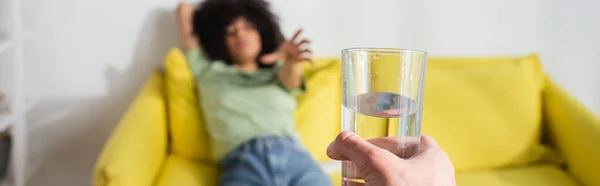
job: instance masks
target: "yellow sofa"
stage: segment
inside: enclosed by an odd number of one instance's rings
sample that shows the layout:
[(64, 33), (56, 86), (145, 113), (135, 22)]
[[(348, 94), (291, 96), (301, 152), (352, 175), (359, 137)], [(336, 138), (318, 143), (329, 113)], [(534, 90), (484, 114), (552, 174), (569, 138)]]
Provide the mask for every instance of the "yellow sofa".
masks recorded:
[[(434, 137), (451, 158), (456, 169), (458, 186), (522, 186), (541, 185), (545, 186), (600, 185), (600, 177), (596, 171), (600, 169), (600, 120), (560, 88), (544, 74), (537, 55), (521, 57), (469, 58), (431, 58), (427, 67), (423, 124), (423, 133)], [(94, 186), (125, 186), (166, 185), (206, 186), (215, 185), (219, 171), (209, 152), (209, 138), (203, 127), (201, 112), (198, 108), (192, 76), (187, 67), (185, 58), (178, 49), (172, 49), (166, 58), (164, 71), (157, 71), (145, 85), (109, 139), (96, 164), (94, 175)], [(340, 132), (341, 76), (339, 59), (318, 59), (315, 66), (305, 68), (308, 92), (298, 98), (297, 125), (303, 144), (323, 166), (335, 185), (340, 185), (339, 165), (327, 158), (325, 150), (330, 141)]]

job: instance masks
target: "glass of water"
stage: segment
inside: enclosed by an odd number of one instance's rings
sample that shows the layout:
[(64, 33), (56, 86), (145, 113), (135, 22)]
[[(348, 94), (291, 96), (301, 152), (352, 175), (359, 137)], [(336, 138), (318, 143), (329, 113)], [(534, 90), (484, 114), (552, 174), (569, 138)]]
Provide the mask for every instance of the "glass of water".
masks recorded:
[[(399, 49), (373, 48), (351, 48), (342, 50), (342, 129), (353, 132), (374, 144), (395, 154), (401, 158), (409, 158), (418, 152), (420, 140), (423, 94), (427, 57), (427, 53), (422, 51)], [(360, 185), (364, 183), (359, 171), (353, 163), (345, 160), (342, 164), (342, 185)]]

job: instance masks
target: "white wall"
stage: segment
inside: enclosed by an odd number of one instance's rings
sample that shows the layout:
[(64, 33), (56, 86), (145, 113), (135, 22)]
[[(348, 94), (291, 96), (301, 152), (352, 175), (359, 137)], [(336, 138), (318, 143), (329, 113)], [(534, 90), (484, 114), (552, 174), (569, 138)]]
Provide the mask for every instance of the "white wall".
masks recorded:
[(32, 93), (42, 95), (77, 96), (102, 96), (108, 93), (112, 82), (118, 84), (133, 76), (145, 74), (160, 63), (162, 56), (170, 46), (177, 46), (174, 18), (172, 13), (177, 1), (171, 0), (120, 1), (116, 0), (101, 1), (59, 0), (48, 1), (31, 0), (24, 0), (26, 22), (25, 26), (32, 29), (35, 35), (34, 40), (29, 43), (27, 56), (29, 73), (28, 90)]
[[(42, 167), (34, 176), (48, 179), (37, 179), (40, 185), (88, 185), (95, 160), (110, 133), (142, 85), (163, 60), (164, 56), (170, 47), (178, 45), (174, 12), (177, 0), (130, 0), (126, 1), (112, 0), (103, 1), (79, 0), (23, 0), (25, 22), (24, 27), (32, 29), (33, 39), (26, 43), (27, 94), (43, 98), (29, 115), (31, 127), (31, 170), (35, 171), (40, 162)], [(50, 180), (57, 180), (55, 184), (46, 183)], [(69, 179), (64, 179), (64, 175), (71, 175)]]
[(574, 0), (570, 1), (554, 0), (430, 0), (329, 0), (325, 1), (313, 0), (296, 1), (278, 0), (273, 3), (282, 16), (285, 31), (290, 34), (297, 25), (307, 28), (307, 33), (314, 41), (314, 48), (317, 55), (337, 56), (342, 48), (357, 46), (372, 46), (414, 48), (426, 50), (433, 56), (481, 56), (526, 55), (532, 53), (539, 53), (547, 73), (574, 96), (597, 114), (600, 114), (600, 12), (596, 11), (600, 6), (600, 0)]
[[(415, 48), (429, 51), (434, 56), (463, 55), (523, 55), (534, 52), (540, 52), (547, 72), (579, 100), (600, 115), (600, 20), (600, 12), (594, 10), (600, 6), (600, 0), (487, 0), (289, 0), (271, 0), (275, 9), (281, 16), (284, 32), (289, 35), (298, 27), (305, 28), (306, 34), (313, 42), (313, 49), (317, 56), (339, 56), (341, 48), (363, 46)], [(34, 123), (55, 126), (55, 132), (39, 129), (43, 137), (38, 140), (65, 142), (71, 139), (85, 139), (69, 143), (77, 148), (90, 148), (94, 152), (99, 152), (103, 142), (140, 87), (155, 67), (160, 65), (163, 57), (170, 46), (178, 46), (173, 12), (178, 0), (51, 0), (24, 0), (25, 26), (32, 29), (35, 38), (26, 44), (27, 92), (50, 99), (36, 109)], [(60, 137), (46, 137), (53, 133)], [(66, 129), (70, 134), (59, 134)]]
[[(600, 91), (600, 38), (600, 14), (592, 9), (600, 6), (600, 2), (592, 0), (565, 1), (555, 0), (514, 0), (492, 1), (466, 0), (429, 0), (421, 1), (399, 0), (306, 0), (302, 1), (280, 0), (271, 0), (276, 11), (281, 15), (284, 31), (288, 34), (300, 27), (305, 28), (307, 34), (314, 42), (313, 47), (317, 56), (338, 56), (342, 48), (356, 46), (374, 46), (416, 48), (427, 50), (433, 55), (520, 55), (535, 52), (541, 53), (547, 70), (557, 81), (583, 102), (600, 113)], [(33, 30), (37, 37), (27, 46), (29, 66), (28, 92), (39, 95), (82, 96), (102, 96), (108, 94), (110, 87), (135, 76), (148, 74), (152, 67), (160, 64), (162, 57), (168, 47), (177, 45), (174, 28), (160, 28), (160, 26), (174, 26), (172, 12), (177, 0), (97, 1), (85, 1), (65, 0), (45, 1), (25, 0), (26, 26)]]
[(540, 28), (538, 40), (538, 48), (547, 71), (558, 83), (586, 105), (594, 110), (597, 115), (600, 114), (600, 13), (597, 8), (600, 8), (600, 1), (594, 0), (573, 0), (569, 1), (555, 0), (548, 0), (541, 4), (542, 10), (539, 20)]

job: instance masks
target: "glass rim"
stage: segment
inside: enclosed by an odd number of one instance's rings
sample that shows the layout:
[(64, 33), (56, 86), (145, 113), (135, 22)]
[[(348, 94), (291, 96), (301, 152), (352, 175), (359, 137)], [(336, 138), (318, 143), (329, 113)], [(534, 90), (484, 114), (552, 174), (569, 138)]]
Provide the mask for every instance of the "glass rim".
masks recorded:
[(360, 52), (379, 53), (396, 54), (403, 53), (414, 53), (423, 55), (427, 55), (428, 53), (424, 51), (412, 49), (394, 48), (386, 48), (368, 47), (358, 47), (354, 48), (347, 48), (342, 50), (342, 53), (351, 52)]

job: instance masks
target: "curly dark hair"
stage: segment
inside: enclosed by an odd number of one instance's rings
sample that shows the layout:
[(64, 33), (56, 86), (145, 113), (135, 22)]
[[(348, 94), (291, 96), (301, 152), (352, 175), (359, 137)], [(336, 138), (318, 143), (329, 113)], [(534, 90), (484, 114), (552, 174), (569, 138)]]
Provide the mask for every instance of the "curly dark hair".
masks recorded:
[[(206, 0), (201, 4), (194, 14), (193, 19), (193, 32), (199, 38), (201, 46), (210, 61), (220, 60), (224, 61), (229, 65), (233, 64), (232, 59), (228, 52), (227, 46), (225, 41), (226, 35), (226, 29), (236, 18), (243, 17), (251, 23), (254, 24), (261, 37), (262, 45), (260, 53), (257, 57), (270, 53), (275, 51), (284, 40), (282, 35), (277, 16), (272, 13), (269, 8), (269, 3), (263, 0)], [(259, 68), (268, 68), (274, 65), (265, 65), (258, 62)]]

